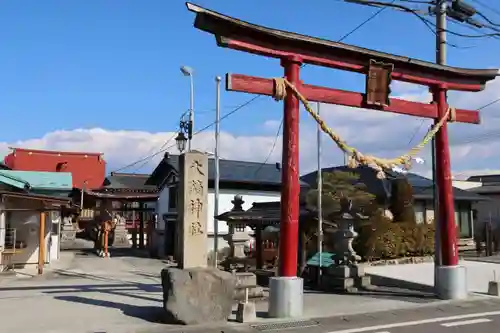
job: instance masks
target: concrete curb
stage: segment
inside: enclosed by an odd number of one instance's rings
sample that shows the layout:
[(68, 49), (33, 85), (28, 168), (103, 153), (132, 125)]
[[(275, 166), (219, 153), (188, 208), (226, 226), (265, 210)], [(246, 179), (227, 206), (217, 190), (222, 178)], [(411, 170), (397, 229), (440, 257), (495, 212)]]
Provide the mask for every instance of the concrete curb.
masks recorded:
[[(276, 332), (280, 330), (302, 330), (307, 329), (311, 332), (323, 332), (328, 330), (325, 328), (339, 322), (348, 325), (356, 318), (361, 318), (367, 323), (371, 323), (378, 320), (383, 322), (387, 321), (387, 315), (394, 319), (394, 315), (398, 313), (407, 317), (413, 317), (415, 313), (419, 314), (434, 313), (433, 308), (439, 308), (442, 313), (444, 309), (466, 312), (476, 307), (480, 307), (486, 304), (491, 307), (493, 305), (497, 308), (500, 302), (497, 297), (491, 304), (491, 297), (478, 296), (472, 295), (468, 300), (444, 300), (432, 302), (394, 310), (383, 310), (364, 313), (348, 314), (350, 315), (341, 314), (324, 317), (308, 317), (289, 319), (271, 319), (263, 321), (258, 321), (250, 323), (238, 323), (230, 322), (218, 324), (206, 325), (197, 325), (177, 326), (169, 325), (152, 328), (146, 328), (132, 331), (135, 333), (170, 333), (178, 332), (189, 333), (253, 333), (269, 331), (270, 332)], [(106, 333), (115, 333), (115, 331), (109, 331)]]
[(392, 278), (375, 274), (369, 273), (367, 274), (371, 279), (371, 283), (376, 286), (392, 287), (397, 288), (412, 290), (422, 292), (430, 293), (434, 293), (434, 287), (432, 286), (404, 280)]

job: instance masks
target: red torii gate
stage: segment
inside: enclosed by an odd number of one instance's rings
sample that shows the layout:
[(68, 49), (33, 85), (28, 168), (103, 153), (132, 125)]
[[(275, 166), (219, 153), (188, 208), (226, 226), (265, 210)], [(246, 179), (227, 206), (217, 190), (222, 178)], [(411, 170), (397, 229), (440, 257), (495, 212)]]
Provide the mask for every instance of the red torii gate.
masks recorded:
[[(448, 108), (446, 94), (447, 90), (454, 90), (476, 92), (482, 90), (487, 82), (494, 79), (499, 71), (495, 69), (467, 69), (451, 67), (389, 54), (345, 44), (311, 37), (251, 24), (192, 4), (187, 2), (187, 8), (196, 14), (195, 27), (215, 35), (218, 46), (279, 59), (284, 70), (285, 78), (301, 92), (304, 97), (311, 101), (391, 112), (434, 119), (436, 122), (447, 114)], [(295, 277), (297, 272), (298, 225), (299, 201), (299, 101), (289, 86), (284, 101), (283, 160), (281, 204), (280, 276)], [(458, 255), (454, 209), (447, 124), (446, 120), (436, 135), (436, 149), (438, 194), (440, 202), (438, 214), (441, 228), (442, 265), (447, 266), (458, 266)], [(367, 94), (346, 91), (304, 84), (300, 80), (300, 69), (303, 64), (309, 64), (367, 74)], [(226, 90), (266, 95), (275, 95), (275, 81), (268, 79), (237, 74), (227, 74)], [(389, 85), (391, 79), (428, 86), (433, 91), (433, 104), (427, 104), (402, 100), (388, 97), (390, 92)], [(468, 110), (454, 110), (452, 120), (465, 123), (480, 124), (479, 112)], [(371, 82), (371, 79), (379, 80), (385, 75), (385, 81)]]

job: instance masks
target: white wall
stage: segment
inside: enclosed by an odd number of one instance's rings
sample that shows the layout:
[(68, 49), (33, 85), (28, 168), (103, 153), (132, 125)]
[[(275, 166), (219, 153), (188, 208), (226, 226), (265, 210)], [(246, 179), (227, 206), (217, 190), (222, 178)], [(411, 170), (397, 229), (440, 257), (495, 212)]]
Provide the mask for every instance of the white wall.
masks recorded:
[[(229, 190), (220, 190), (219, 197), (219, 214), (229, 211), (234, 207), (231, 201), (233, 201), (235, 195), (240, 194), (243, 198), (244, 202), (243, 207), (244, 210), (251, 208), (252, 204), (256, 202), (280, 202), (280, 192), (249, 191)], [(207, 225), (207, 233), (212, 236), (214, 232), (214, 190), (210, 188), (208, 196)], [(226, 222), (222, 221), (218, 221), (219, 231), (220, 234), (228, 234), (228, 227)]]
[(482, 186), (482, 183), (480, 182), (476, 182), (460, 180), (453, 180), (452, 183), (453, 186), (463, 190), (467, 190), (473, 188)]
[(57, 260), (60, 258), (60, 237), (61, 223), (60, 225), (61, 218), (59, 212), (47, 213), (47, 217), (51, 222), (51, 230), (50, 234), (51, 240), (50, 248), (48, 249), (49, 253), (49, 262)]
[(170, 188), (165, 186), (161, 191), (156, 203), (155, 212), (157, 215), (158, 220), (157, 229), (160, 230), (165, 230), (165, 223), (163, 219), (163, 214), (165, 214), (169, 212), (169, 206), (168, 208), (169, 200), (169, 196)]
[[(11, 264), (34, 264), (38, 263), (39, 243), (40, 217), (39, 213), (28, 212), (24, 211), (18, 211), (16, 212), (10, 212), (10, 216), (9, 221), (12, 228), (16, 228), (16, 241), (23, 241), (28, 246), (19, 253), (13, 256)], [(50, 232), (51, 232), (52, 222), (50, 218), (46, 218), (45, 229), (45, 242), (46, 256), (45, 261), (48, 262), (50, 261), (48, 248)]]

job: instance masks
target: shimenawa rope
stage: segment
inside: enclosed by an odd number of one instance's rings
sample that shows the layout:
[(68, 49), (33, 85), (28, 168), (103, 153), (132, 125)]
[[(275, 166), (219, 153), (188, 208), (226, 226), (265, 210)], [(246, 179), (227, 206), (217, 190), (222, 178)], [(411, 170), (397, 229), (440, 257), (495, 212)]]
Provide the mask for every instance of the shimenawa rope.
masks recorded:
[(342, 151), (349, 155), (348, 167), (355, 168), (361, 165), (369, 166), (377, 171), (377, 178), (385, 178), (385, 174), (384, 169), (391, 169), (402, 164), (406, 170), (411, 169), (411, 162), (417, 153), (421, 151), (424, 147), (435, 135), (447, 120), (453, 123), (456, 119), (456, 109), (452, 107), (448, 107), (447, 111), (439, 121), (429, 130), (420, 143), (415, 146), (407, 153), (396, 158), (390, 159), (379, 158), (371, 155), (364, 155), (355, 148), (350, 146), (322, 120), (318, 113), (313, 110), (307, 100), (298, 90), (294, 85), (284, 78), (274, 78), (274, 93), (273, 98), (277, 101), (283, 100), (287, 94), (287, 86), (291, 90), (302, 103), (308, 112), (318, 124), (323, 132), (330, 136), (330, 137)]

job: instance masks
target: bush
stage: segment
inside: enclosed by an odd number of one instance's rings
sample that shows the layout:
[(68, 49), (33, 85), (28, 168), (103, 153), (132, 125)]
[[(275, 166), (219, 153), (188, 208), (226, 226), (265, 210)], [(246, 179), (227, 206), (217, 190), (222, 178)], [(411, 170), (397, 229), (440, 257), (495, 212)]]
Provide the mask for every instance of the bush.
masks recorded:
[(414, 210), (413, 205), (413, 190), (411, 185), (406, 177), (393, 180), (392, 184), (392, 188), (390, 209), (394, 217), (394, 221), (403, 222), (416, 223)]
[(401, 222), (395, 223), (383, 216), (378, 215), (371, 218), (369, 222), (360, 226), (358, 231), (359, 235), (354, 244), (355, 249), (364, 261), (368, 261), (399, 258), (405, 257), (431, 255), (434, 251), (434, 226), (431, 224), (417, 224), (410, 222)]

